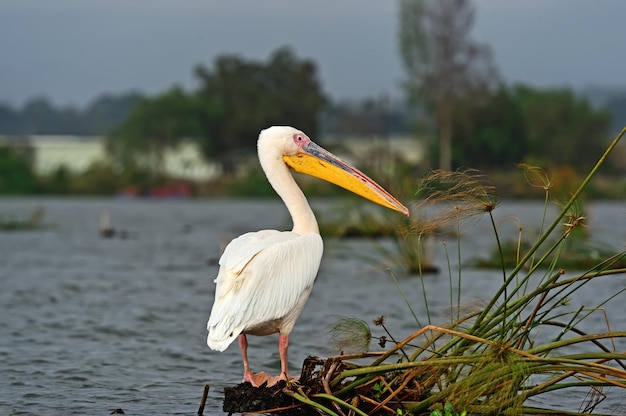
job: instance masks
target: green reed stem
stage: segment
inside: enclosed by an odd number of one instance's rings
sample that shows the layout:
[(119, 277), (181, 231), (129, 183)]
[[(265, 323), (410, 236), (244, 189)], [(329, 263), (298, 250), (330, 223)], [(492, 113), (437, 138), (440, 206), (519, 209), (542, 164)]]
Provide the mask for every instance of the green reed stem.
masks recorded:
[(293, 397), (299, 401), (307, 405), (318, 409), (322, 411), (326, 414), (332, 416), (339, 416), (338, 414), (324, 406), (312, 400), (310, 400), (307, 396), (298, 393), (292, 392), (292, 397)]
[[(431, 325), (431, 315), (430, 313), (428, 299), (424, 282), (424, 277), (422, 269), (421, 254), (421, 233), (418, 238), (418, 256), (420, 256), (420, 260), (418, 261), (419, 273), (419, 277), (421, 284), (422, 291), (428, 322)], [(413, 316), (416, 317), (415, 313), (413, 313)], [(414, 311), (411, 309), (412, 313)], [(418, 325), (420, 325), (418, 320)]]
[(324, 393), (320, 393), (316, 394), (313, 394), (312, 397), (319, 398), (323, 398), (334, 402), (341, 406), (351, 410), (355, 413), (361, 416), (368, 416), (367, 414), (356, 407), (332, 395), (331, 395)]
[[(409, 309), (418, 326), (422, 326), (416, 314), (404, 292), (401, 287), (395, 275), (391, 269), (387, 269), (402, 298), (405, 303)], [(423, 281), (422, 284), (423, 286)]]
[[(472, 333), (479, 328), (483, 321), (511, 282), (520, 271), (524, 265), (534, 254), (559, 224), (562, 219), (583, 191), (612, 151), (626, 132), (625, 126), (618, 135), (612, 142), (589, 173), (558, 215), (552, 223), (513, 270), (510, 275), (492, 298), (488, 305), (484, 309), (483, 313), (479, 316), (469, 333)], [(545, 259), (545, 255), (542, 259)]]
[[(549, 187), (545, 187), (544, 202), (544, 206), (542, 218), (539, 230), (539, 237), (542, 235), (545, 224), (547, 213), (547, 208), (549, 204)], [(530, 267), (532, 267), (534, 263), (535, 256), (534, 252), (533, 254), (530, 258)]]
[[(461, 227), (460, 221), (457, 221), (457, 253), (458, 261), (457, 284), (457, 302), (456, 306), (457, 314), (456, 318), (457, 322), (460, 318), (461, 300), (462, 269), (461, 250), (461, 234), (460, 225)], [(451, 297), (452, 300), (452, 287), (450, 287)], [(452, 310), (452, 303), (451, 305), (450, 305)], [(453, 319), (451, 319), (452, 324)], [(452, 318), (452, 312), (451, 315)]]

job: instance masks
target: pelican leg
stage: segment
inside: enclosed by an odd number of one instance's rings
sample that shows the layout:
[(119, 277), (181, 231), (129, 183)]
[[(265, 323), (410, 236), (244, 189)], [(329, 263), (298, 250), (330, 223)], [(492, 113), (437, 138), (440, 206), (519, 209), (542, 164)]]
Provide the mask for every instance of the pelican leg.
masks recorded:
[(280, 334), (279, 337), (279, 353), (281, 364), (281, 373), (279, 378), (285, 380), (289, 380), (290, 378), (288, 372), (288, 346), (289, 340), (288, 335), (284, 335)]
[(255, 387), (257, 387), (268, 381), (270, 377), (266, 373), (262, 372), (257, 374), (253, 374), (250, 369), (247, 354), (247, 350), (248, 344), (246, 335), (243, 333), (238, 336), (238, 340), (242, 355), (243, 362), (244, 368), (244, 375), (242, 383), (249, 382)]
[(272, 376), (267, 379), (267, 386), (272, 386), (276, 384), (281, 380), (288, 381), (294, 379), (288, 375), (288, 335), (279, 335), (279, 353), (281, 364), (281, 371), (280, 375), (276, 376)]
[(249, 365), (247, 354), (248, 343), (246, 335), (242, 332), (238, 337), (238, 341), (239, 345), (242, 355), (244, 370), (244, 375), (243, 382), (252, 382), (252, 374), (250, 370)]

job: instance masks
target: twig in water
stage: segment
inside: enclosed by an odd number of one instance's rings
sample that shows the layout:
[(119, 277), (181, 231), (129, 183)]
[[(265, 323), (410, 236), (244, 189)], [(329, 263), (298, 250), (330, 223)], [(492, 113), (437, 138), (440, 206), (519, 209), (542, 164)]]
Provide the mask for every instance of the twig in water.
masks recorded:
[(197, 412), (197, 416), (202, 416), (204, 410), (210, 387), (209, 384), (205, 384), (203, 391), (202, 397), (200, 403), (199, 408)]

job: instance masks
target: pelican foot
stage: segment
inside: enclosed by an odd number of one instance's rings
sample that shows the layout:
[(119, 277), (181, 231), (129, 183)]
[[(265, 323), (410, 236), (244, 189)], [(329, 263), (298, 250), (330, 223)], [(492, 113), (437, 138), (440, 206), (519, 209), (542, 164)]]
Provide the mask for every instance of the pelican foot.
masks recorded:
[(280, 381), (285, 381), (289, 384), (290, 383), (298, 383), (300, 378), (299, 376), (295, 377), (287, 377), (283, 374), (282, 374), (278, 376), (272, 376), (268, 378), (267, 385), (269, 387), (275, 385)]
[(249, 382), (255, 387), (259, 387), (265, 384), (266, 387), (270, 387), (275, 385), (281, 381), (285, 381), (288, 383), (294, 382), (298, 382), (299, 377), (290, 377), (287, 379), (284, 374), (276, 376), (271, 376), (264, 372), (259, 372), (261, 373), (252, 374), (248, 377), (244, 378), (243, 382)]
[(258, 387), (262, 385), (267, 382), (269, 387), (269, 381), (272, 377), (268, 374), (264, 372), (259, 373), (246, 375), (243, 380), (244, 384), (246, 382), (250, 382), (254, 387)]

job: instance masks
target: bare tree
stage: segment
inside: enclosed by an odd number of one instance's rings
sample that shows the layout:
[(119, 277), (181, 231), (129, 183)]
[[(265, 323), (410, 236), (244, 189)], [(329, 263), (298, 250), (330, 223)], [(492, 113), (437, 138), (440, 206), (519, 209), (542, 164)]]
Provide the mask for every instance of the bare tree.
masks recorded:
[(399, 45), (407, 77), (406, 87), (413, 102), (419, 104), (421, 113), (427, 116), (436, 128), (439, 141), (439, 169), (450, 170), (452, 167), (452, 123), (455, 104), (459, 99), (487, 88), (497, 82), (497, 73), (493, 64), (490, 48), (486, 45), (473, 41), (470, 35), (475, 16), (475, 11), (470, 0), (400, 0), (400, 22)]

